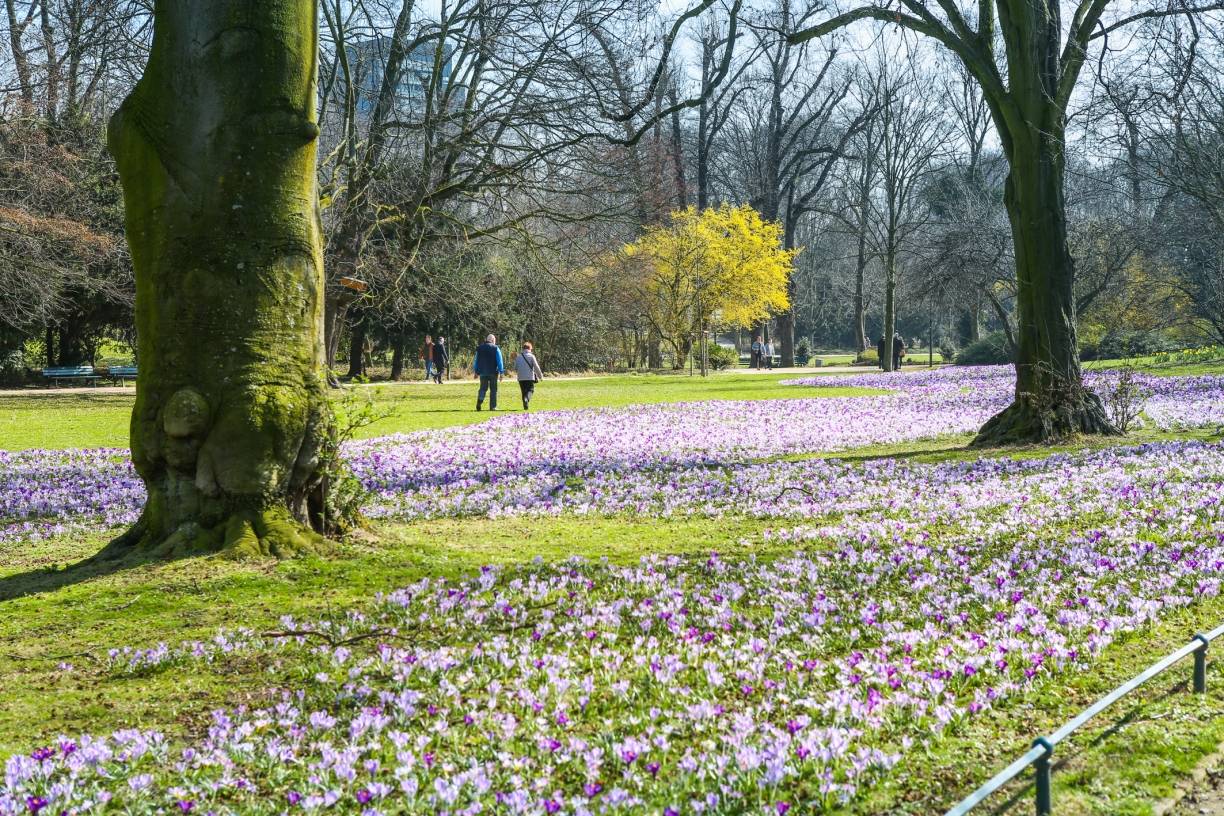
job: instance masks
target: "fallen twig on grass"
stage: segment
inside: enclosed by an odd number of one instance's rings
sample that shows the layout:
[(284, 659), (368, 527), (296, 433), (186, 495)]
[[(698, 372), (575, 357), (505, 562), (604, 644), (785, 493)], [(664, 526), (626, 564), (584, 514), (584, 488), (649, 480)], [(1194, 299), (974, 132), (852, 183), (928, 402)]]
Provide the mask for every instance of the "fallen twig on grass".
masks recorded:
[(815, 498), (815, 494), (811, 491), (801, 487), (792, 485), (784, 487), (772, 500), (774, 503), (780, 501), (788, 492), (793, 491), (799, 492), (806, 495), (810, 498)]

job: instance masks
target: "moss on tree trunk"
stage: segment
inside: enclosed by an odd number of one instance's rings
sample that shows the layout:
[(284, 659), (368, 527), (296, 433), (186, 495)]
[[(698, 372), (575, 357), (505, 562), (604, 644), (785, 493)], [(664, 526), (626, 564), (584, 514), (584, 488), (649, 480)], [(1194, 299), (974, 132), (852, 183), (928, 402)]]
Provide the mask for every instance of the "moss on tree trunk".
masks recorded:
[(1099, 397), (1084, 386), (1078, 349), (1074, 292), (1074, 264), (1067, 245), (1066, 213), (1063, 189), (1062, 140), (1050, 135), (1018, 140), (1012, 147), (1005, 199), (1013, 234), (1017, 271), (1017, 377), (1014, 403), (983, 426), (974, 443), (982, 446), (1055, 442), (1079, 434), (1107, 435), (1117, 433), (1109, 420)]
[(320, 544), (321, 451), (331, 429), (323, 369), (322, 250), (316, 191), (316, 12), (314, 0), (156, 0), (153, 47), (143, 77), (111, 121), (109, 140), (124, 186), (127, 234), (136, 274), (139, 381), (131, 428), (132, 459), (148, 490), (148, 500), (137, 526), (111, 545), (110, 554), (136, 547), (167, 555), (206, 551), (285, 555)]

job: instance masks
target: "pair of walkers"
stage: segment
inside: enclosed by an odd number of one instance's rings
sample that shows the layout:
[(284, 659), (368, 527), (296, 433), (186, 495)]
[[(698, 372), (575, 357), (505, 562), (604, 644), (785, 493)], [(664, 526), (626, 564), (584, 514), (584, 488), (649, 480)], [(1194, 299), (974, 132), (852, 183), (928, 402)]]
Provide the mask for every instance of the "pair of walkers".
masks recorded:
[(443, 376), (449, 369), (450, 360), (449, 353), (444, 336), (439, 336), (435, 342), (430, 335), (426, 335), (424, 344), (421, 351), (420, 358), (424, 363), (426, 381), (433, 380), (436, 384), (441, 384)]
[[(900, 333), (895, 333), (892, 344), (893, 371), (900, 371), (902, 363), (906, 356), (907, 348)], [(883, 335), (877, 343), (878, 361), (878, 366), (885, 371), (885, 356), (888, 350), (889, 345)]]
[[(476, 350), (474, 370), (480, 381), (477, 399), (476, 410), (481, 411), (487, 394), (489, 398), (490, 410), (497, 411), (498, 384), (505, 371), (503, 357), (495, 336), (490, 334)], [(542, 370), (536, 357), (531, 342), (525, 342), (514, 360), (515, 372), (520, 388), (523, 407), (525, 411), (529, 410), (536, 383), (543, 378)]]
[(750, 368), (755, 369), (767, 368), (771, 371), (773, 367), (773, 355), (774, 351), (772, 342), (768, 341), (762, 342), (760, 336), (754, 336), (751, 346), (751, 351)]

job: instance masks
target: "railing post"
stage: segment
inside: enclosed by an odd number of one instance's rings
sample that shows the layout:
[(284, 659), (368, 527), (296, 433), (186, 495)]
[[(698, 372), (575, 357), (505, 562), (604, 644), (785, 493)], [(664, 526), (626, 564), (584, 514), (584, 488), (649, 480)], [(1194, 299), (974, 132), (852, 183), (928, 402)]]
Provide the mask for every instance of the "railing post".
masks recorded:
[(1206, 692), (1206, 653), (1209, 643), (1208, 637), (1200, 633), (1193, 636), (1192, 641), (1197, 641), (1201, 644), (1194, 653), (1193, 692), (1202, 694)]
[(1052, 813), (1051, 774), (1051, 759), (1054, 748), (1045, 737), (1040, 737), (1034, 740), (1034, 747), (1041, 747), (1046, 751), (1034, 764), (1035, 776), (1036, 812), (1037, 816), (1048, 816)]

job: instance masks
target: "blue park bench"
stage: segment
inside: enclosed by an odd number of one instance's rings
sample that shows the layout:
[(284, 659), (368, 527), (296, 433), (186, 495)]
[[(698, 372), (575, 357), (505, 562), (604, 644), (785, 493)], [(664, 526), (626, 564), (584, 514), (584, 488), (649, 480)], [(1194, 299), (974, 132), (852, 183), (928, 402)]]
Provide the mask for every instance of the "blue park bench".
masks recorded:
[(138, 371), (137, 366), (111, 366), (105, 370), (103, 376), (115, 383), (122, 384), (128, 380), (136, 381)]
[(122, 384), (129, 380), (135, 381), (138, 373), (137, 366), (114, 366), (97, 368), (85, 365), (81, 366), (50, 367), (42, 369), (42, 376), (52, 384), (71, 382), (83, 382), (95, 386), (99, 380), (108, 380), (113, 383)]
[(96, 385), (99, 375), (92, 366), (67, 366), (65, 367), (51, 367), (42, 369), (42, 376), (53, 384), (78, 381)]

